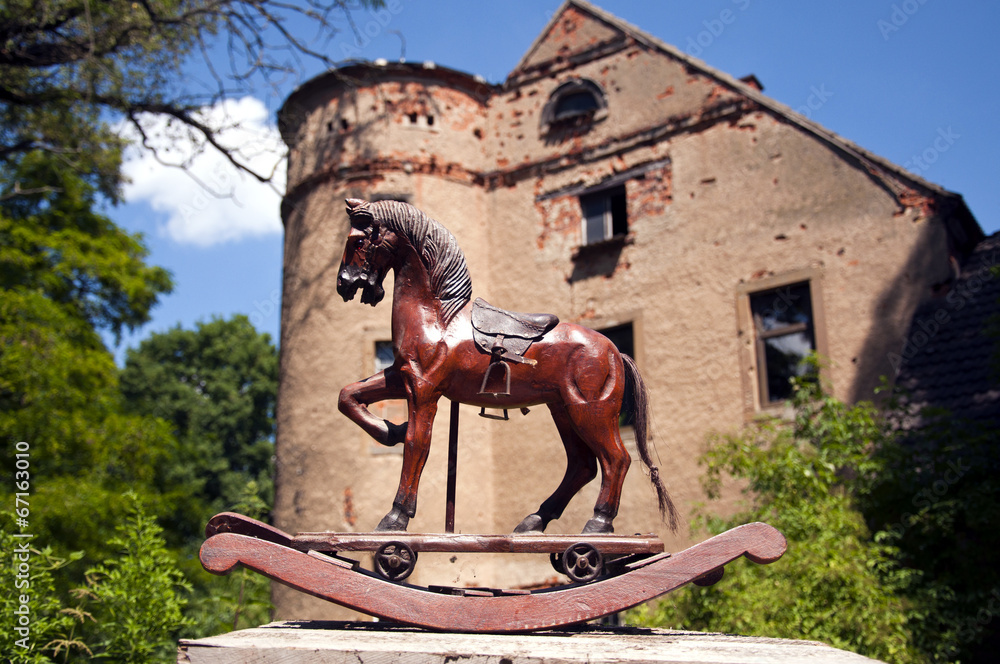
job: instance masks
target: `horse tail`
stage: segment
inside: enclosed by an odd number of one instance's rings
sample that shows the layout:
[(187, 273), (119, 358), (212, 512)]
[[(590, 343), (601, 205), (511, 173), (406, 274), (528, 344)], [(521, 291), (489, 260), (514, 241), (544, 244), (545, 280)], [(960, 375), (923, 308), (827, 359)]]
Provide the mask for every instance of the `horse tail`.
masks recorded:
[(676, 532), (678, 527), (678, 517), (676, 509), (659, 474), (659, 469), (652, 461), (647, 443), (649, 398), (648, 391), (635, 362), (629, 355), (623, 353), (622, 357), (626, 371), (626, 375), (632, 387), (631, 400), (627, 399), (622, 409), (632, 416), (637, 449), (641, 460), (650, 472), (650, 480), (656, 491), (661, 518), (667, 519), (671, 532)]

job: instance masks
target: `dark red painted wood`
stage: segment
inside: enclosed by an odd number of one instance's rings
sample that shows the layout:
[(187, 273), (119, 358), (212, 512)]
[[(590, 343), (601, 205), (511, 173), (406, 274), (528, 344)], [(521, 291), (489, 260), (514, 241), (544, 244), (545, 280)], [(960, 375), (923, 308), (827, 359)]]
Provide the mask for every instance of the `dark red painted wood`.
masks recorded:
[[(473, 337), (472, 283), (463, 255), (451, 233), (417, 209), (403, 202), (347, 199), (347, 212), (351, 224), (337, 278), (337, 290), (346, 302), (361, 292), (360, 302), (376, 306), (384, 297), (383, 279), (393, 271), (392, 320), (393, 366), (342, 389), (338, 403), (340, 410), (378, 442), (386, 446), (403, 445), (403, 461), (396, 495), (391, 508), (375, 529), (381, 531), (405, 531), (416, 511), (418, 486), (428, 455), (433, 425), (440, 397), (480, 407), (510, 409), (545, 404), (549, 409), (566, 450), (567, 468), (555, 491), (516, 527), (515, 532), (540, 532), (563, 512), (571, 499), (600, 472), (601, 484), (592, 517), (584, 527), (583, 533), (613, 532), (613, 521), (618, 512), (623, 482), (632, 460), (620, 437), (619, 424), (627, 384), (631, 385), (636, 447), (655, 487), (661, 511), (668, 515), (671, 527), (677, 529), (677, 513), (649, 453), (646, 432), (646, 389), (634, 360), (622, 355), (607, 337), (589, 328), (565, 322), (550, 328), (552, 316), (527, 316), (537, 324), (539, 334), (521, 354), (483, 352)], [(408, 419), (405, 425), (390, 423), (369, 411), (368, 405), (387, 399), (407, 399)], [(483, 392), (483, 378), (499, 363), (510, 380), (509, 390)]]
[(527, 594), (498, 594), (481, 590), (473, 595), (458, 596), (433, 592), (427, 589), (388, 582), (368, 573), (353, 571), (270, 541), (232, 533), (220, 533), (209, 538), (202, 547), (200, 556), (205, 569), (215, 574), (226, 574), (240, 564), (298, 590), (383, 619), (435, 629), (462, 632), (522, 632), (575, 624), (618, 612), (659, 596), (708, 574), (742, 555), (760, 564), (773, 562), (782, 556), (787, 546), (784, 537), (773, 527), (761, 522), (735, 528), (669, 557), (655, 559), (626, 573), (587, 584), (561, 587)]

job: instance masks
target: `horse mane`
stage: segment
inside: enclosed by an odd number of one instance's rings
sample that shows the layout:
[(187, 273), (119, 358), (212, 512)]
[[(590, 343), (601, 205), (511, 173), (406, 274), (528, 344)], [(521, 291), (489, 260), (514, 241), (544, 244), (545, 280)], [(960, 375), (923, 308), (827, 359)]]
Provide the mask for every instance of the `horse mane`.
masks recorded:
[(428, 271), (432, 291), (437, 299), (441, 301), (444, 319), (446, 324), (470, 301), (472, 290), (472, 283), (464, 255), (454, 235), (438, 222), (411, 205), (400, 201), (385, 200), (370, 203), (369, 209), (373, 217), (396, 233), (404, 236), (414, 248)]

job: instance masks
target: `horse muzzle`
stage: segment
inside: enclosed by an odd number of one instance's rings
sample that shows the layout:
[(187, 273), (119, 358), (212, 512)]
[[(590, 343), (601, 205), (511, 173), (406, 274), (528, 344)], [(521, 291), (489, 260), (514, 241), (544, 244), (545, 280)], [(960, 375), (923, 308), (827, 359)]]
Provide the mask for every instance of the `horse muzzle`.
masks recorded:
[(360, 288), (361, 292), (361, 302), (373, 306), (381, 302), (385, 295), (385, 291), (379, 283), (378, 274), (368, 273), (352, 267), (346, 267), (341, 269), (337, 279), (337, 292), (345, 302), (353, 299)]

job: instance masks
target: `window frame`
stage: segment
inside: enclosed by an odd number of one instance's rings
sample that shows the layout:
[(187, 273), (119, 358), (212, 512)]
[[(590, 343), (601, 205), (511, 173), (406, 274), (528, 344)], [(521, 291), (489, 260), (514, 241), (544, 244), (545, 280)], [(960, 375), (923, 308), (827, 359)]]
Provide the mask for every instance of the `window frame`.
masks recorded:
[[(541, 115), (541, 130), (544, 135), (560, 128), (589, 126), (596, 122), (603, 120), (608, 114), (608, 106), (606, 94), (601, 86), (592, 80), (583, 78), (572, 78), (557, 86), (550, 95)], [(561, 113), (556, 113), (561, 101), (570, 96), (584, 93), (590, 95), (595, 101), (595, 108), (578, 111), (565, 111)]]
[[(741, 284), (737, 287), (737, 311), (741, 353), (740, 361), (743, 380), (744, 411), (749, 419), (760, 413), (781, 414), (787, 410), (788, 400), (769, 401), (769, 395), (765, 340), (811, 329), (814, 352), (823, 357), (828, 357), (825, 314), (822, 293), (822, 271), (816, 268), (805, 268)], [(800, 323), (787, 326), (761, 334), (755, 321), (751, 303), (752, 296), (800, 284), (807, 285), (811, 307), (811, 323)], [(820, 376), (825, 380), (829, 379), (825, 368), (821, 367)]]
[[(626, 184), (622, 182), (614, 185), (588, 190), (580, 193), (578, 197), (581, 213), (581, 246), (593, 246), (626, 238), (629, 232), (629, 223), (628, 204)], [(601, 238), (592, 240), (590, 236), (590, 218), (587, 214), (587, 201), (592, 202), (600, 199), (603, 203), (603, 233)], [(620, 197), (621, 202), (620, 209), (621, 215), (620, 224), (616, 224), (615, 214), (616, 210), (615, 200)]]

